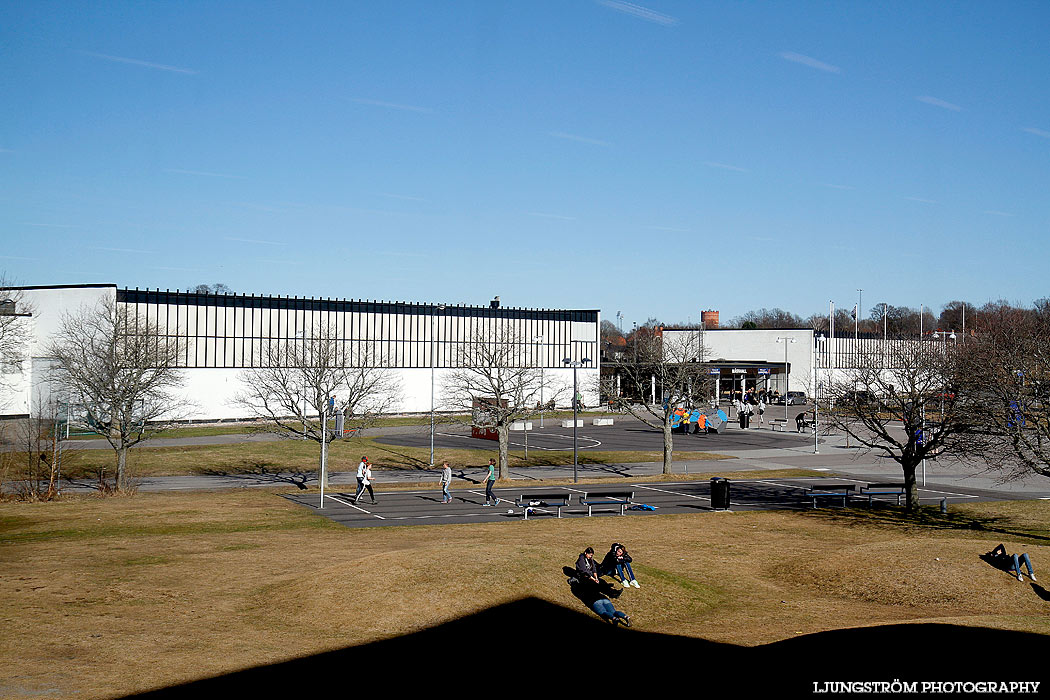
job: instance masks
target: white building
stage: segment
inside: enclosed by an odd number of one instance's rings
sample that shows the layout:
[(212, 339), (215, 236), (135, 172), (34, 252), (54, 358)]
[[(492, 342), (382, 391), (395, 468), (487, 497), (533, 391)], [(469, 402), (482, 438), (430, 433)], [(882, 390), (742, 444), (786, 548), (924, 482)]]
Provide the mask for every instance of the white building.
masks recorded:
[[(443, 374), (457, 366), (463, 345), (482, 334), (508, 328), (521, 343), (523, 363), (546, 369), (546, 382), (572, 384), (572, 371), (562, 361), (590, 359), (591, 363), (580, 370), (580, 385), (586, 404), (597, 402), (591, 391), (599, 371), (598, 332), (601, 312), (594, 310), (568, 310), (504, 308), (496, 302), (486, 307), (461, 305), (229, 294), (206, 294), (161, 290), (122, 289), (112, 284), (12, 287), (32, 314), (23, 320), (32, 326), (26, 361), (6, 375), (0, 394), (0, 417), (25, 416), (52, 395), (45, 349), (66, 315), (105, 300), (128, 306), (159, 329), (158, 342), (176, 338), (186, 348), (181, 362), (185, 375), (184, 393), (191, 405), (190, 420), (230, 419), (247, 417), (232, 399), (242, 390), (242, 376), (256, 367), (271, 345), (310, 336), (316, 328), (335, 328), (350, 357), (358, 356), (354, 349), (367, 348), (369, 357), (379, 357), (401, 383), (401, 412), (428, 412), (431, 408), (432, 370), (439, 392)], [(434, 399), (440, 409), (440, 395)]]
[(695, 346), (702, 348), (702, 360), (709, 366), (717, 396), (726, 398), (751, 388), (778, 391), (782, 395), (788, 391), (802, 391), (809, 397), (824, 396), (826, 387), (847, 377), (850, 370), (866, 365), (873, 358), (884, 358), (883, 367), (903, 355), (893, 351), (899, 344), (922, 342), (916, 339), (905, 340), (870, 337), (838, 336), (832, 339), (811, 329), (710, 329), (701, 331), (695, 329), (665, 328), (661, 332), (666, 339), (679, 334), (700, 334)]

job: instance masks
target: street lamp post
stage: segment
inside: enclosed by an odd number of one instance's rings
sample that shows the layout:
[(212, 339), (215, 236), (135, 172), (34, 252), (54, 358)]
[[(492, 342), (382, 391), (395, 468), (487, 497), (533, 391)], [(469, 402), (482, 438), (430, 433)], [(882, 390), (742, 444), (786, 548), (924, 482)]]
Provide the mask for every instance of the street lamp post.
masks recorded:
[(785, 371), (785, 389), (784, 394), (785, 416), (785, 423), (788, 419), (788, 405), (789, 375), (788, 352), (788, 344), (797, 342), (794, 337), (778, 337), (776, 340), (777, 343), (784, 343), (785, 351), (784, 361)]
[(435, 366), (436, 362), (435, 343), (435, 311), (441, 311), (445, 309), (445, 305), (441, 303), (432, 308), (430, 341), (431, 351), (430, 355), (431, 375), (430, 440), (430, 466), (433, 467), (435, 462), (434, 457), (435, 427)]
[[(818, 443), (818, 418), (819, 396), (820, 382), (816, 381), (814, 387), (815, 388), (814, 395), (814, 454), (819, 454)], [(823, 346), (826, 339), (821, 333), (817, 333), (815, 339), (819, 345)], [(814, 367), (814, 372), (816, 372), (816, 367)]]
[[(543, 399), (544, 377), (544, 367), (547, 361), (545, 360), (540, 363), (541, 376), (540, 395), (540, 428), (543, 429)], [(533, 343), (541, 343), (545, 340), (543, 335), (538, 335), (533, 337)], [(526, 442), (527, 440), (527, 434), (526, 436)]]
[(564, 358), (562, 364), (573, 367), (573, 396), (572, 400), (573, 406), (573, 446), (574, 462), (573, 460), (574, 483), (578, 482), (578, 443), (577, 432), (578, 418), (577, 384), (577, 369), (585, 364), (590, 363), (590, 358), (583, 358), (579, 361), (574, 361), (569, 358)]
[[(949, 334), (938, 329), (934, 332), (932, 337), (935, 339), (941, 338), (942, 342), (942, 356), (946, 356), (947, 350), (946, 343), (949, 338), (954, 341), (958, 340), (954, 331)], [(943, 409), (944, 395), (946, 387), (942, 385), (942, 389), (940, 399), (940, 404), (939, 411), (941, 420), (943, 423)]]

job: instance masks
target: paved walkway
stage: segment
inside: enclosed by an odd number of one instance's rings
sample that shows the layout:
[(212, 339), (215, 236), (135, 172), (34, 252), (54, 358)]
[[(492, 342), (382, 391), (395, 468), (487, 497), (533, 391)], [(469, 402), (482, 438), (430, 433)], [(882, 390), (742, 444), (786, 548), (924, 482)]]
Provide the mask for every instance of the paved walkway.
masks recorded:
[[(734, 472), (775, 470), (791, 468), (813, 469), (864, 480), (901, 480), (901, 469), (895, 461), (845, 445), (843, 436), (823, 438), (815, 455), (811, 441), (795, 440), (791, 446), (772, 449), (717, 450), (721, 454), (736, 458), (727, 460), (674, 461), (674, 474), (707, 474), (731, 477)], [(1035, 476), (1023, 481), (1000, 483), (994, 474), (959, 461), (931, 461), (927, 463), (924, 481), (920, 470), (918, 484), (923, 485), (1001, 492), (1005, 497), (1050, 498), (1050, 479)], [(317, 482), (315, 473), (261, 472), (252, 474), (148, 477), (138, 480), (138, 489), (145, 491), (195, 490), (292, 485), (315, 489)], [(625, 477), (644, 478), (662, 473), (662, 462), (640, 462), (597, 465), (578, 465), (578, 478)], [(551, 479), (573, 479), (573, 466), (510, 468), (509, 478), (523, 482)], [(439, 470), (375, 470), (377, 488), (387, 484), (437, 481)], [(486, 470), (480, 468), (455, 470), (454, 488), (480, 483)], [(329, 484), (334, 489), (357, 484), (353, 472), (338, 472), (330, 475)], [(84, 483), (65, 487), (77, 490), (90, 488), (92, 484)], [(260, 436), (214, 436), (252, 439)], [(184, 438), (197, 441), (203, 438)]]

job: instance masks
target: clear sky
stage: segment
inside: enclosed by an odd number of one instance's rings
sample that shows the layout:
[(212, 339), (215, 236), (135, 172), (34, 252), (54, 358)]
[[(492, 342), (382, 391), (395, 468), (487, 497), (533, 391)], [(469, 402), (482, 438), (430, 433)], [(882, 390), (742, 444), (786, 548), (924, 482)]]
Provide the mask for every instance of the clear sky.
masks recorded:
[(854, 304), (862, 287), (865, 312), (875, 303), (938, 308), (949, 299), (1030, 301), (1048, 294), (1050, 202), (1050, 2), (713, 2), (648, 0), (641, 5), (616, 0), (361, 2), (182, 2), (3, 2), (0, 6), (0, 269), (20, 284), (115, 283), (121, 286), (175, 288), (222, 281), (237, 292), (484, 304), (496, 294), (509, 306), (601, 309), (608, 320), (687, 322), (709, 307), (728, 318), (753, 308), (779, 306), (804, 316)]

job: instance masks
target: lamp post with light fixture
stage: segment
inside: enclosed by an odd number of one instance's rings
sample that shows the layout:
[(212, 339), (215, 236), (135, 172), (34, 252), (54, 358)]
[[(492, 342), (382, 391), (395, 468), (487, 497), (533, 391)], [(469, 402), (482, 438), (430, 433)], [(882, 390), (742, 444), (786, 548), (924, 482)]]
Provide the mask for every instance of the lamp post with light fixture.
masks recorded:
[(574, 457), (573, 464), (574, 483), (578, 482), (578, 440), (577, 435), (578, 417), (578, 409), (579, 403), (576, 398), (577, 396), (577, 372), (578, 368), (592, 361), (588, 358), (583, 358), (578, 361), (574, 361), (569, 358), (564, 358), (562, 364), (573, 367), (573, 453)]
[(796, 339), (793, 337), (776, 337), (776, 343), (784, 343), (785, 351), (784, 359), (785, 375), (785, 389), (784, 394), (785, 416), (785, 423), (788, 419), (789, 394), (789, 375), (788, 352), (788, 343), (795, 343)]

